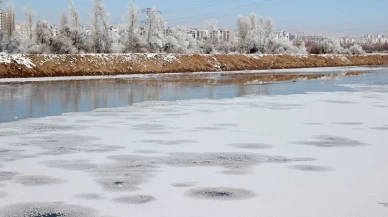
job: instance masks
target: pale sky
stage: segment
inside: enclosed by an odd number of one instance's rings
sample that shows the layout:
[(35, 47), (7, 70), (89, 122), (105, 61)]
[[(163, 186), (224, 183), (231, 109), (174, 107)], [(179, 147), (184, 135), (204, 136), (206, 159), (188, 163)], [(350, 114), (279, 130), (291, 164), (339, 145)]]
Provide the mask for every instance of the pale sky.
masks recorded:
[[(157, 7), (162, 13), (169, 26), (175, 26), (179, 25), (190, 26), (203, 26), (204, 20), (214, 18), (218, 20), (218, 26), (224, 28), (236, 28), (236, 19), (239, 14), (248, 15), (255, 12), (258, 16), (271, 17), (274, 21), (276, 26), (276, 30), (287, 30), (294, 33), (299, 32), (304, 32), (310, 34), (322, 35), (327, 34), (331, 36), (348, 35), (360, 35), (368, 33), (375, 34), (388, 34), (388, 0), (199, 0), (195, 1), (189, 0), (135, 0), (135, 2), (140, 8)], [(17, 15), (17, 21), (23, 21), (23, 8), (28, 5), (38, 12), (37, 20), (46, 20), (52, 23), (58, 23), (62, 10), (68, 8), (69, 0), (13, 0)], [(112, 25), (123, 23), (124, 14), (128, 8), (129, 0), (105, 0), (106, 9), (110, 14)], [(74, 0), (75, 5), (81, 12), (83, 25), (87, 26), (89, 22), (89, 15), (92, 4), (92, 0)], [(4, 9), (11, 0), (5, 0), (2, 6)]]

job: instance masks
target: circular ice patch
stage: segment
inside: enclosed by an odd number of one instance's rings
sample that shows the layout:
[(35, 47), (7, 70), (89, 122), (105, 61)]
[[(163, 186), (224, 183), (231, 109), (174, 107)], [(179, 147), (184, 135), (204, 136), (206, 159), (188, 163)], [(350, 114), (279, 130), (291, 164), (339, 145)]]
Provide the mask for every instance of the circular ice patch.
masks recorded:
[(306, 125), (316, 126), (325, 125), (323, 123), (303, 123)]
[(274, 147), (273, 145), (257, 143), (236, 143), (232, 144), (229, 144), (229, 146), (231, 146), (235, 148), (244, 149), (269, 149)]
[(231, 175), (246, 175), (252, 173), (251, 171), (245, 169), (241, 169), (237, 168), (238, 169), (233, 169), (222, 171), (221, 172), (222, 174)]
[(195, 140), (183, 139), (179, 139), (175, 140), (142, 140), (137, 142), (148, 144), (152, 144), (169, 145), (178, 145), (190, 143), (197, 143), (199, 142)]
[(116, 151), (120, 149), (124, 149), (126, 148), (122, 146), (110, 145), (89, 145), (81, 148), (81, 151), (89, 153), (103, 153), (112, 152)]
[(16, 176), (19, 174), (15, 172), (1, 172), (0, 170), (0, 181), (6, 181), (11, 180)]
[(222, 127), (198, 127), (193, 130), (206, 131), (218, 131), (226, 129)]
[(388, 130), (388, 126), (384, 126), (386, 127), (372, 127), (369, 129), (378, 130)]
[(20, 203), (22, 204), (17, 204), (5, 206), (4, 208), (0, 209), (0, 217), (97, 217), (99, 216), (96, 211), (90, 208), (74, 205), (69, 205), (58, 203)]
[(238, 153), (171, 153), (169, 158), (162, 159), (164, 163), (170, 166), (185, 167), (199, 167), (216, 166), (223, 167), (229, 169), (234, 169), (238, 168), (241, 169), (250, 167), (254, 165), (262, 163), (266, 161), (267, 157), (259, 155), (252, 154)]
[(137, 150), (132, 153), (147, 154), (158, 154), (162, 153), (162, 152), (154, 150)]
[(143, 204), (148, 203), (152, 201), (156, 200), (156, 198), (152, 196), (148, 195), (132, 195), (134, 196), (121, 197), (114, 200), (114, 201), (118, 203), (133, 204)]
[(165, 125), (157, 124), (136, 124), (138, 125), (133, 125), (132, 128), (133, 130), (142, 131), (162, 131), (168, 129), (169, 129), (169, 127)]
[(78, 194), (73, 197), (75, 197), (79, 199), (90, 200), (101, 200), (105, 199), (105, 198), (98, 194), (92, 193), (86, 193), (84, 194)]
[(55, 161), (49, 161), (41, 162), (51, 168), (57, 168), (69, 170), (74, 171), (80, 171), (89, 170), (97, 167), (97, 165), (92, 163), (90, 163), (86, 160), (74, 160), (70, 161), (62, 160)]
[(388, 208), (388, 203), (378, 203), (381, 205), (387, 208)]
[(238, 124), (228, 123), (221, 123), (217, 124), (214, 124), (214, 126), (221, 127), (238, 127), (239, 125)]
[(174, 187), (183, 188), (193, 187), (197, 185), (196, 184), (195, 182), (184, 182), (182, 183), (178, 183), (170, 184)]
[(341, 137), (326, 135), (321, 135), (317, 136), (313, 136), (316, 141), (308, 141), (292, 142), (295, 144), (306, 145), (325, 148), (346, 147), (357, 147), (368, 146), (368, 144), (359, 141)]
[(38, 186), (51, 185), (60, 184), (64, 182), (64, 180), (50, 177), (48, 176), (20, 176), (16, 178), (15, 181), (16, 182), (23, 185), (30, 186)]
[(310, 172), (322, 172), (331, 171), (331, 169), (327, 167), (320, 166), (308, 165), (295, 165), (288, 167), (291, 169), (303, 171)]
[(363, 123), (359, 122), (337, 122), (333, 124), (339, 125), (352, 126), (356, 126), (363, 125)]
[(357, 104), (358, 102), (347, 101), (343, 100), (322, 100), (323, 102), (335, 104)]
[(125, 192), (138, 190), (138, 188), (136, 186), (143, 183), (142, 177), (126, 177), (124, 178), (112, 178), (102, 179), (98, 180), (98, 183), (106, 190), (116, 192)]
[(158, 131), (160, 132), (145, 132), (146, 134), (157, 135), (162, 135), (173, 134), (170, 132)]
[(193, 198), (209, 200), (229, 201), (232, 200), (244, 200), (253, 198), (257, 195), (254, 192), (246, 189), (236, 188), (220, 187), (216, 187), (218, 188), (197, 188), (189, 190), (186, 195)]
[(268, 157), (267, 158), (267, 162), (270, 163), (287, 163), (292, 162), (292, 160), (288, 158), (280, 156), (270, 156)]

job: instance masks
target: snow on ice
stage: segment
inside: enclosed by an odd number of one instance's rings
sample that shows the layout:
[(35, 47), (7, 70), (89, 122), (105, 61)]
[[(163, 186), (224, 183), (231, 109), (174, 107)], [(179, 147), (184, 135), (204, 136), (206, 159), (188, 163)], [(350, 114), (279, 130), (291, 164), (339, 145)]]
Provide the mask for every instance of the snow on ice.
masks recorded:
[(132, 216), (167, 216), (171, 217), (198, 216), (250, 217), (265, 216), (281, 217), (384, 216), (388, 214), (386, 204), (388, 200), (387, 147), (388, 135), (383, 128), (388, 126), (388, 115), (385, 108), (376, 106), (388, 100), (387, 87), (374, 87), (352, 86), (360, 92), (346, 92), (320, 93), (284, 96), (249, 96), (240, 98), (219, 100), (193, 100), (173, 102), (147, 102), (128, 107), (96, 110), (92, 112), (63, 114), (59, 123), (55, 117), (25, 120), (0, 124), (0, 216), (108, 216), (127, 217), (129, 212)]

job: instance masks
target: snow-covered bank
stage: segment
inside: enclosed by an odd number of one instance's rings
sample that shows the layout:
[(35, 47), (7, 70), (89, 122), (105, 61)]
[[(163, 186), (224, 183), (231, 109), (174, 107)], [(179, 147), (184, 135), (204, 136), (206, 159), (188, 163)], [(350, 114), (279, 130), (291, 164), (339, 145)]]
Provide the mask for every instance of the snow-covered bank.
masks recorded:
[(89, 54), (81, 55), (20, 55), (6, 54), (2, 53), (0, 56), (0, 78), (18, 78), (41, 77), (82, 76), (140, 74), (199, 72), (231, 71), (250, 70), (284, 69), (297, 68), (330, 67), (353, 66), (388, 66), (388, 55), (361, 55), (357, 56), (337, 55), (310, 55), (306, 56), (296, 55), (210, 55), (189, 55), (167, 54), (99, 54), (93, 55)]
[(125, 217), (158, 216), (181, 217), (202, 216), (249, 217), (264, 216), (281, 217), (384, 216), (388, 214), (387, 167), (388, 117), (386, 111), (388, 99), (386, 86), (362, 86), (352, 85), (358, 92), (315, 93), (300, 95), (278, 96), (257, 96), (220, 100), (195, 100), (172, 102), (148, 102), (129, 107), (110, 109), (100, 109), (92, 112), (64, 114), (58, 117), (24, 120), (0, 125), (0, 217), (17, 216), (31, 216), (31, 211), (39, 212), (39, 216), (61, 216), (108, 216)]

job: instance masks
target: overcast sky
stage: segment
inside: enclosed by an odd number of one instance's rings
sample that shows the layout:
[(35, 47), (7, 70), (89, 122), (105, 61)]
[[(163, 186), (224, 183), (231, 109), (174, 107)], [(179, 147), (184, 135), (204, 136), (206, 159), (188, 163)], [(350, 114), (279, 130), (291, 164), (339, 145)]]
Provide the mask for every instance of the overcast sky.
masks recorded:
[[(302, 32), (319, 35), (327, 34), (332, 36), (347, 35), (359, 35), (369, 33), (375, 34), (379, 33), (384, 34), (388, 34), (388, 0), (199, 0), (195, 1), (189, 0), (138, 0), (134, 2), (141, 8), (157, 7), (162, 13), (169, 26), (183, 25), (186, 26), (203, 26), (204, 20), (214, 18), (218, 20), (218, 26), (225, 28), (236, 28), (236, 18), (239, 14), (248, 15), (251, 13), (255, 13), (260, 16), (272, 18), (276, 25), (276, 30), (287, 30), (294, 33), (298, 32)], [(17, 15), (17, 21), (23, 21), (23, 8), (28, 5), (38, 12), (37, 20), (46, 20), (52, 23), (58, 23), (62, 10), (68, 8), (69, 0), (13, 0)], [(106, 9), (110, 14), (112, 24), (115, 25), (124, 22), (123, 19), (125, 13), (128, 8), (129, 0), (105, 0)], [(92, 0), (74, 0), (75, 5), (81, 12), (83, 25), (87, 26), (89, 22), (89, 15), (92, 4)], [(11, 0), (5, 0), (2, 6), (4, 9)]]

